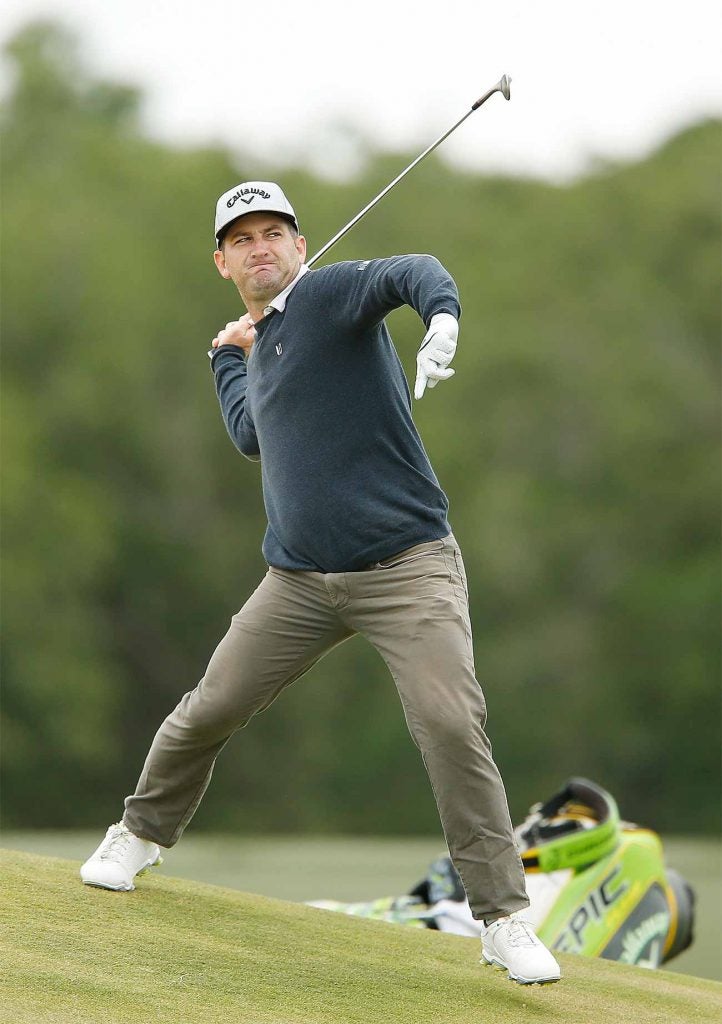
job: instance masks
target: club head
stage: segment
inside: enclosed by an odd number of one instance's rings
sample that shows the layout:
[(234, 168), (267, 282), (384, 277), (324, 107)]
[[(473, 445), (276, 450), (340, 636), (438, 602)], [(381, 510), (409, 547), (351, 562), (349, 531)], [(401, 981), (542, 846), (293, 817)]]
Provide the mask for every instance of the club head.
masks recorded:
[(475, 110), (488, 100), (493, 95), (499, 90), (507, 101), (510, 99), (510, 88), (511, 78), (504, 74), (497, 84), (482, 96), (472, 105), (471, 110)]

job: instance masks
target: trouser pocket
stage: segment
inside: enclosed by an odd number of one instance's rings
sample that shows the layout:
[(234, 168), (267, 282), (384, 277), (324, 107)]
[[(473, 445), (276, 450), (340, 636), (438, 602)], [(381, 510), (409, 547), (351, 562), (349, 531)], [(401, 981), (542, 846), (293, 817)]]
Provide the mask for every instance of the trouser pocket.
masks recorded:
[(380, 560), (376, 565), (380, 568), (387, 569), (394, 568), (423, 557), (440, 552), (444, 546), (444, 540), (437, 540), (420, 544), (404, 550), (386, 559)]
[(468, 583), (464, 564), (461, 552), (456, 548), (453, 553), (455, 568), (462, 582), (467, 601), (468, 603)]

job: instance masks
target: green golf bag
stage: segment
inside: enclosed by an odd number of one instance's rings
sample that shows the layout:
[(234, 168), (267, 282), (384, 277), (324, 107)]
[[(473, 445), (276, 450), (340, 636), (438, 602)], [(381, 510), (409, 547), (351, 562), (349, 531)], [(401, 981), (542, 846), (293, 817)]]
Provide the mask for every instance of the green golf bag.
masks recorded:
[[(690, 885), (675, 871), (665, 866), (661, 838), (652, 830), (621, 821), (615, 800), (597, 784), (581, 778), (572, 778), (551, 799), (532, 807), (527, 818), (514, 832), (524, 866), (530, 906), (524, 913), (548, 948), (656, 969), (690, 946), (693, 938), (694, 894)], [(433, 862), (425, 878), (405, 896), (386, 897), (364, 903), (314, 902), (315, 906), (417, 927), (433, 928), (461, 935), (480, 935), (481, 925), (471, 915), (461, 881), (448, 855)]]
[(694, 895), (690, 885), (675, 871), (665, 866), (661, 838), (652, 830), (620, 821), (616, 803), (610, 794), (586, 779), (573, 778), (549, 800), (532, 808), (526, 821), (515, 831), (530, 890), (535, 876), (554, 880), (557, 895), (547, 904), (537, 929), (540, 939), (555, 950), (656, 968), (689, 947), (693, 939)]

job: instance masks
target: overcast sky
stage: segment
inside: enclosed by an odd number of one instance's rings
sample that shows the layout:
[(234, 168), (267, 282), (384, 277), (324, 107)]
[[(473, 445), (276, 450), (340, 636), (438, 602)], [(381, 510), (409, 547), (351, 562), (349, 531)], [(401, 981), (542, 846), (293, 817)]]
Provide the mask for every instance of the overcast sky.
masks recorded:
[(282, 163), (300, 160), (333, 177), (354, 165), (354, 133), (381, 147), (419, 151), (454, 123), (504, 72), (513, 78), (511, 104), (496, 95), (442, 145), (445, 158), (470, 168), (568, 179), (597, 159), (619, 160), (643, 155), (679, 128), (705, 116), (722, 116), (722, 3), (693, 0), (671, 6), (645, 0), (545, 0), (401, 2), (397, 0), (366, 0), (354, 4), (328, 0), (251, 2), (143, 0), (4, 0), (0, 24), (1, 42), (34, 16), (49, 16), (78, 31), (89, 67), (102, 76), (137, 83), (146, 94), (145, 121), (152, 132), (172, 141), (220, 141), (243, 155), (243, 168), (252, 176), (255, 153)]

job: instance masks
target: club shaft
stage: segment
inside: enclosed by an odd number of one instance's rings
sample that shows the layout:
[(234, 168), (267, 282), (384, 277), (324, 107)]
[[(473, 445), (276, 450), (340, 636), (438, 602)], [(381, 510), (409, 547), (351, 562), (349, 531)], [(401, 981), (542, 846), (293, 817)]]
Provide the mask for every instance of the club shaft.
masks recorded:
[(477, 100), (472, 106), (458, 121), (439, 137), (419, 155), (392, 181), (358, 213), (311, 258), (306, 261), (309, 268), (315, 263), (385, 196), (417, 165), (431, 153), (495, 92), (502, 91), (502, 83), (506, 80), (506, 75), (501, 81)]

